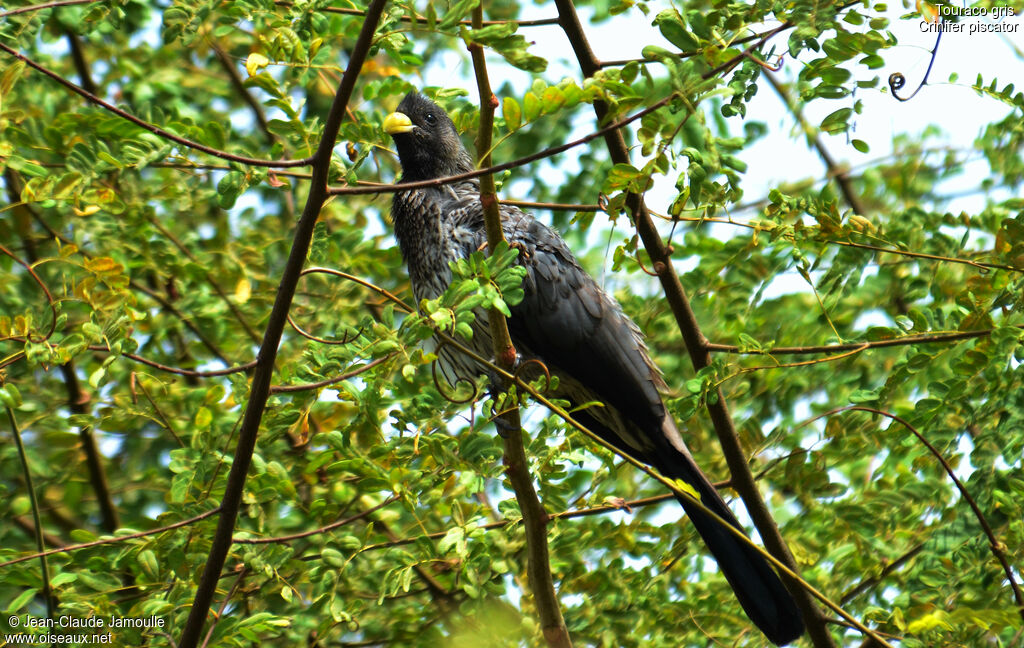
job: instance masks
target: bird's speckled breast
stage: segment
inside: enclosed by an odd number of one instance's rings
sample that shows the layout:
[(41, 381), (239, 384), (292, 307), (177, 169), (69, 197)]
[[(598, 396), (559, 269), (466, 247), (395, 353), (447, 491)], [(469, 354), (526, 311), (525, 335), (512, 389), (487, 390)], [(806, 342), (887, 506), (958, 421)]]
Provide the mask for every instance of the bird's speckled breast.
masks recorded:
[[(395, 193), (392, 214), (397, 239), (408, 268), (413, 292), (417, 301), (436, 298), (448, 288), (452, 278), (449, 263), (468, 256), (481, 245), (482, 224), (449, 217), (454, 213), (474, 213), (473, 204), (479, 202), (476, 185), (420, 189)], [(445, 345), (438, 350), (440, 372), (452, 386), (460, 380), (473, 380), (487, 370), (465, 355)], [(472, 341), (462, 341), (481, 357), (490, 358), (493, 354), (487, 311), (481, 308), (475, 311), (476, 319), (472, 326), (473, 334)]]

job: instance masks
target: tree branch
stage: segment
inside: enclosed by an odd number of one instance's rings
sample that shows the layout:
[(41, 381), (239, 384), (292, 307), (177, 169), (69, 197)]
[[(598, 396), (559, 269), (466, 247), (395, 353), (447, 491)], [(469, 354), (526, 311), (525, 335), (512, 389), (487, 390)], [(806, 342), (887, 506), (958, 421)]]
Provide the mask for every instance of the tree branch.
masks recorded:
[(249, 397), (239, 432), (238, 441), (228, 477), (215, 536), (196, 593), (190, 612), (179, 641), (179, 648), (196, 648), (229, 549), (260, 424), (269, 396), (275, 360), (288, 313), (307, 255), (316, 221), (327, 195), (327, 182), (333, 148), (357, 79), (370, 48), (376, 28), (387, 0), (373, 0), (368, 7), (366, 20), (363, 24), (325, 122), (320, 143), (312, 158), (312, 179), (305, 207), (296, 227), (291, 248), (260, 348)]
[[(149, 221), (166, 238), (191, 261), (201, 268), (204, 277), (221, 299), (252, 341), (258, 343), (260, 339), (236, 304), (232, 302), (208, 269), (206, 264), (202, 263), (177, 237), (161, 224), (156, 217), (150, 217)], [(214, 51), (221, 52), (216, 47)]]
[(470, 172), (428, 180), (386, 185), (377, 184), (368, 186), (364, 185), (332, 188), (328, 191), (332, 195), (355, 195), (382, 194), (428, 187), (437, 187), (500, 172), (525, 165), (538, 160), (550, 157), (584, 144), (618, 130), (667, 105), (676, 95), (671, 94), (635, 114), (612, 123), (583, 137), (565, 144), (552, 147), (516, 160), (478, 169)]
[(262, 160), (233, 154), (213, 148), (174, 134), (162, 128), (141, 119), (113, 105), (92, 93), (66, 79), (59, 74), (47, 68), (1, 42), (0, 50), (19, 60), (90, 102), (125, 120), (130, 122), (157, 136), (175, 143), (222, 159), (253, 166), (283, 168), (305, 166), (312, 162), (313, 157), (290, 160)]
[[(799, 569), (759, 492), (734, 426), (722, 390), (716, 389), (713, 398), (708, 397), (706, 407), (715, 429), (732, 476), (734, 486), (742, 498), (766, 546), (791, 572), (796, 573)], [(693, 365), (698, 371), (711, 363), (707, 343), (672, 264), (670, 255), (640, 195), (628, 194), (626, 202), (633, 215), (633, 219), (681, 332)], [(590, 47), (571, 0), (555, 0), (562, 27), (571, 43), (584, 76), (591, 77), (600, 70), (600, 64)], [(811, 637), (819, 648), (835, 646), (826, 627), (826, 621), (808, 592), (784, 573), (784, 579), (796, 599)], [(788, 27), (788, 22), (777, 28), (769, 31), (738, 56), (705, 73), (705, 79), (732, 68), (745, 56)], [(626, 164), (630, 161), (628, 149), (620, 130), (608, 132), (605, 139), (612, 162)], [(599, 124), (605, 119), (609, 108), (602, 102), (595, 102), (594, 106)]]
[[(534, 488), (526, 457), (519, 406), (508, 397), (496, 424), (503, 427), (504, 459), (506, 474), (513, 487), (523, 518), (528, 557), (527, 570), (529, 583), (540, 620), (542, 635), (549, 648), (571, 648), (572, 643), (563, 619), (552, 577), (547, 544), (547, 525), (549, 518)], [(480, 123), (476, 149), (481, 156), (479, 166), (486, 168), (492, 165), (490, 154), (493, 130), (494, 109), (498, 102), (491, 90), (483, 48), (480, 44), (474, 43), (469, 46), (474, 68), (480, 101)], [(488, 173), (480, 177), (480, 200), (484, 213), (489, 251), (493, 252), (505, 241), (493, 177)], [(491, 308), (488, 316), (494, 353), (498, 366), (510, 372), (515, 363), (516, 355), (504, 315), (496, 308)], [(483, 6), (479, 4), (473, 10), (473, 27), (482, 28)], [(502, 388), (508, 396), (512, 381), (505, 377)]]
[(400, 496), (392, 494), (392, 495), (375, 505), (361, 512), (319, 528), (284, 536), (278, 536), (266, 538), (233, 538), (232, 542), (238, 544), (248, 544), (252, 545), (288, 543), (294, 540), (301, 539), (324, 533), (341, 527), (366, 517), (398, 500)]
[(5, 392), (3, 401), (5, 410), (11, 427), (21, 465), (32, 512), (34, 527), (34, 533), (41, 570), (42, 592), (46, 607), (49, 620), (53, 622), (57, 604), (55, 596), (50, 584), (49, 570), (47, 560), (48, 552), (44, 551), (43, 530), (40, 514), (40, 509), (25, 448), (23, 443), (19, 426), (12, 408), (15, 404), (9, 402), (10, 398)]
[(59, 546), (55, 548), (16, 558), (0, 563), (0, 568), (59, 553), (70, 552), (93, 547), (124, 542), (131, 540), (159, 534), (178, 528), (190, 525), (216, 514), (221, 509), (215, 508), (193, 517), (168, 525), (145, 531), (113, 537), (104, 538), (93, 541), (71, 545)]
[(57, 7), (90, 4), (103, 0), (58, 0), (56, 1), (21, 7), (6, 11), (0, 13), (0, 18), (4, 18), (10, 16), (24, 13), (28, 13)]

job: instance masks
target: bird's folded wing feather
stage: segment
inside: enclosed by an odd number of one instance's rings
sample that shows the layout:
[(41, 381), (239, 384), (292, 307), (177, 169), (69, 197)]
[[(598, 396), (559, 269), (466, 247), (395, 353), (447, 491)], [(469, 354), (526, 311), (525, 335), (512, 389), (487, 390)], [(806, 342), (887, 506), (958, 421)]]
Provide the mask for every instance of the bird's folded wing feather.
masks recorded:
[[(511, 309), (509, 324), (514, 344), (544, 362), (549, 369), (578, 381), (589, 391), (588, 400), (601, 401), (613, 407), (640, 429), (659, 430), (665, 413), (658, 389), (664, 384), (649, 357), (639, 329), (583, 269), (562, 239), (551, 229), (515, 207), (501, 205), (503, 229), (508, 242), (521, 250), (518, 261), (526, 270), (523, 300)], [(478, 200), (466, 200), (456, 209), (449, 212), (452, 239), (462, 244), (467, 255), (484, 245), (482, 209)], [(646, 453), (654, 448), (644, 442), (642, 448), (632, 448)], [(476, 232), (476, 239), (466, 239), (467, 232)]]

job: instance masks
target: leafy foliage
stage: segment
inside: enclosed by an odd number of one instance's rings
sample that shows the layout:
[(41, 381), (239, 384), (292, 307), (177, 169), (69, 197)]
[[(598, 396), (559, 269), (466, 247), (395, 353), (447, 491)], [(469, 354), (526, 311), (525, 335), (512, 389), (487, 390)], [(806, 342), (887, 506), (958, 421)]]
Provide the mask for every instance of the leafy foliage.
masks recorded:
[[(613, 163), (598, 139), (574, 150), (579, 170), (555, 172), (559, 157), (510, 171), (503, 197), (579, 205), (550, 217), (595, 274), (609, 261), (608, 285), (645, 332), (670, 389), (667, 401), (694, 454), (711, 475), (728, 475), (703, 407), (722, 387), (764, 495), (806, 579), (855, 617), (908, 646), (1011, 646), (1020, 641), (1021, 611), (980, 523), (988, 524), (1020, 583), (1024, 548), (1024, 346), (1024, 228), (1023, 95), (988, 71), (961, 90), (1002, 107), (1004, 117), (979, 127), (975, 149), (988, 166), (977, 209), (958, 211), (936, 186), (966, 180), (959, 170), (970, 152), (945, 149), (937, 127), (890, 142), (854, 140), (857, 151), (893, 149), (887, 158), (778, 186), (752, 198), (748, 151), (770, 127), (750, 102), (768, 87), (765, 64), (781, 52), (790, 100), (821, 115), (811, 133), (848, 134), (896, 38), (882, 7), (859, 3), (698, 1), (680, 4), (596, 0), (579, 8), (598, 23), (641, 12), (673, 48), (640, 43), (644, 57), (562, 80), (550, 72), (514, 2), (482, 3), (493, 23), (473, 30), (467, 21), (478, 0), (388, 4), (359, 79), (328, 170), (332, 187), (393, 181), (398, 165), (379, 124), (426, 68), (474, 43), (486, 47), (494, 80), (511, 66), (531, 74), (528, 84), (511, 75), (499, 89), (496, 161), (515, 160), (666, 102), (622, 131), (634, 151), (631, 164)], [(303, 165), (255, 161), (307, 160), (317, 149), (338, 80), (363, 22), (361, 1), (340, 8), (325, 2), (102, 0), (77, 4), (6, 3), (0, 14), (0, 181), (7, 198), (0, 224), (0, 402), (10, 417), (0, 433), (0, 600), (5, 622), (47, 617), (47, 587), (58, 617), (160, 619), (163, 628), (113, 628), (115, 645), (169, 645), (186, 619), (211, 542), (252, 374), (310, 177)], [(306, 262), (348, 274), (307, 273), (299, 285), (246, 484), (234, 543), (217, 594), (209, 646), (283, 645), (537, 646), (542, 634), (527, 583), (521, 514), (504, 475), (490, 402), (452, 403), (434, 383), (430, 339), (437, 330), (466, 335), (476, 309), (513, 305), (522, 297), (515, 249), (456, 263), (451, 290), (412, 313), (390, 296), (409, 298), (408, 280), (387, 224), (388, 195), (334, 195), (321, 212)], [(552, 568), (574, 642), (592, 646), (762, 645), (674, 503), (553, 519), (548, 530)], [(525, 416), (529, 467), (548, 512), (572, 511), (663, 494), (663, 488), (538, 406)], [(644, 273), (650, 261), (629, 221), (630, 192), (647, 193), (704, 333), (717, 344), (712, 365), (694, 373), (668, 303)], [(477, 128), (477, 110), (458, 88), (428, 88), (464, 130)], [(39, 515), (47, 549), (84, 543), (38, 560), (36, 550), (34, 513)], [(835, 626), (837, 645), (860, 645), (860, 633)], [(29, 62), (107, 102), (88, 101)], [(608, 108), (602, 123), (592, 117), (595, 102)]]

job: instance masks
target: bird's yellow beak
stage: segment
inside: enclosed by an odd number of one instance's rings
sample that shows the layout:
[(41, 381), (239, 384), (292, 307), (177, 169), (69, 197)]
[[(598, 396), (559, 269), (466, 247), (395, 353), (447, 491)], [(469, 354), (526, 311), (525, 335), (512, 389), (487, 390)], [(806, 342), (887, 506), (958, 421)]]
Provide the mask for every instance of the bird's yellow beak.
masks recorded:
[(384, 131), (391, 135), (402, 133), (407, 133), (412, 131), (414, 127), (410, 119), (406, 114), (399, 112), (395, 112), (388, 115), (384, 120), (382, 124)]

